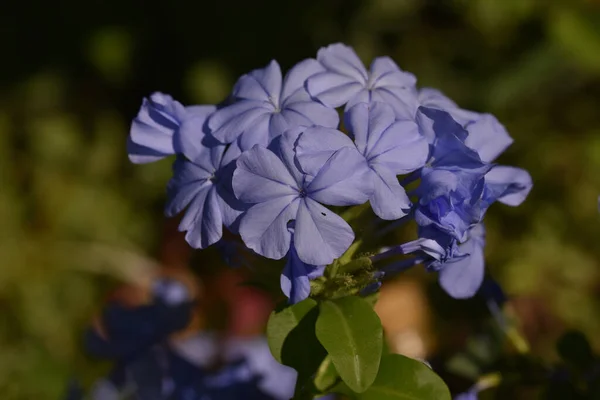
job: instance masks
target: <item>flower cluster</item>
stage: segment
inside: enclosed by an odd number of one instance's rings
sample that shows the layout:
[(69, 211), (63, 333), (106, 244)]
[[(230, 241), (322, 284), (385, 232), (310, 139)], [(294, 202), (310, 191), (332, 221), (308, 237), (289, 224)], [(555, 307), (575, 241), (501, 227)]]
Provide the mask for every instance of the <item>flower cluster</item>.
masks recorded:
[[(192, 247), (203, 249), (221, 240), (223, 226), (240, 237), (247, 248), (269, 259), (287, 259), (281, 278), (282, 290), (293, 303), (310, 295), (310, 280), (322, 275), (324, 268), (343, 255), (355, 241), (355, 231), (339, 213), (340, 207), (370, 205), (376, 219), (388, 221), (414, 219), (418, 226), (418, 239), (373, 256), (373, 262), (391, 255), (414, 253), (414, 258), (402, 261), (404, 266), (423, 262), (428, 269), (440, 272), (441, 285), (454, 297), (471, 297), (480, 286), (484, 273), (483, 259), (484, 233), (482, 219), (489, 206), (496, 201), (515, 206), (524, 200), (533, 184), (527, 171), (491, 163), (513, 142), (506, 130), (492, 115), (463, 110), (438, 91), (426, 88), (418, 89), (414, 75), (403, 71), (388, 57), (375, 58), (367, 70), (352, 48), (341, 43), (319, 49), (316, 59), (307, 59), (292, 67), (284, 76), (276, 60), (243, 76), (235, 84), (229, 100), (222, 104), (185, 107), (168, 95), (156, 93), (144, 102), (132, 125), (128, 148), (130, 159), (136, 163), (151, 162), (172, 154), (177, 155), (168, 189), (167, 216), (173, 216), (186, 210), (179, 227)], [(373, 277), (384, 277), (397, 267), (379, 270)], [(420, 180), (417, 188), (407, 192), (405, 185)]]

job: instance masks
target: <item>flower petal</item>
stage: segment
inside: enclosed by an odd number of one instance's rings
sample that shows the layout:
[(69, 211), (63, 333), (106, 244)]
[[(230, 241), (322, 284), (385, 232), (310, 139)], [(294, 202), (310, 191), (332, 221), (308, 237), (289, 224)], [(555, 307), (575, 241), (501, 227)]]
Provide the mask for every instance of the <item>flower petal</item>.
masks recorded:
[(384, 131), (394, 122), (395, 118), (394, 112), (390, 106), (384, 103), (378, 102), (368, 103), (360, 103), (352, 107), (345, 115), (345, 123), (350, 132), (352, 133), (358, 149), (368, 159), (372, 148), (376, 145)]
[(295, 227), (294, 243), (300, 260), (308, 264), (317, 265), (327, 265), (340, 256), (347, 250), (354, 240), (354, 234), (351, 228), (343, 219), (333, 212), (329, 210), (310, 198), (303, 198), (298, 209)]
[(240, 155), (236, 163), (237, 167), (233, 174), (233, 189), (236, 196), (239, 200), (248, 203), (260, 203), (278, 197), (292, 195), (298, 195), (297, 183), (281, 160), (271, 151), (258, 145)]
[(165, 215), (169, 217), (175, 216), (188, 206), (193, 199), (200, 191), (204, 190), (211, 185), (209, 180), (211, 173), (200, 166), (191, 162), (178, 158), (173, 165), (173, 177), (169, 182), (167, 186), (167, 193), (168, 199), (165, 208)]
[[(220, 109), (211, 115), (208, 121), (208, 127), (213, 136), (222, 143), (231, 143), (246, 130), (255, 129), (257, 120), (260, 116), (272, 113), (273, 107), (267, 103), (259, 101), (247, 100), (242, 100)], [(267, 136), (268, 130), (265, 134)]]
[(336, 128), (339, 123), (339, 116), (336, 110), (325, 106), (318, 102), (309, 99), (306, 101), (289, 102), (282, 111), (283, 114), (292, 126), (300, 126), (298, 125), (310, 126), (315, 125), (330, 128)]
[(354, 78), (332, 72), (323, 72), (310, 77), (307, 81), (306, 86), (308, 93), (314, 98), (318, 99), (320, 102), (329, 107), (338, 107), (346, 103), (357, 94), (364, 89), (364, 85), (356, 81)]
[(361, 204), (365, 203), (371, 195), (373, 190), (373, 182), (370, 178), (371, 172), (365, 159), (355, 148), (343, 147), (332, 155), (322, 167), (306, 189), (309, 196), (319, 202), (330, 205), (339, 206), (343, 206)]
[(154, 149), (139, 145), (132, 141), (131, 136), (128, 136), (126, 146), (127, 151), (129, 159), (132, 163), (138, 164), (142, 164), (154, 162), (162, 159), (172, 153), (167, 154), (163, 152), (158, 151)]
[(367, 72), (362, 62), (351, 47), (348, 46), (341, 43), (336, 43), (320, 49), (317, 54), (317, 60), (327, 69), (333, 72), (350, 77), (360, 83), (365, 83), (368, 77)]
[(297, 303), (307, 298), (310, 294), (311, 289), (310, 284), (310, 278), (315, 279), (314, 272), (322, 271), (322, 268), (317, 266), (307, 264), (300, 260), (298, 256), (292, 240), (286, 263), (281, 276), (280, 282), (283, 293), (288, 297), (291, 304)]
[(439, 272), (439, 281), (441, 286), (451, 297), (459, 299), (469, 298), (475, 295), (483, 281), (485, 268), (483, 248), (484, 244), (483, 241), (477, 238), (472, 238), (459, 246), (460, 252), (469, 255), (455, 261), (449, 260)]
[(298, 89), (303, 89), (306, 81), (309, 77), (326, 70), (316, 59), (309, 58), (311, 59), (306, 59), (298, 63), (288, 71), (284, 79), (281, 97), (281, 101), (285, 102), (288, 97), (295, 93)]
[[(180, 224), (180, 230), (187, 230), (186, 241), (194, 248), (203, 249), (220, 240), (222, 236), (222, 217), (216, 188), (213, 185), (208, 191), (204, 191), (198, 194), (191, 204)], [(206, 196), (202, 195), (206, 192)]]
[(187, 117), (182, 121), (177, 134), (174, 138), (174, 144), (176, 149), (190, 160), (194, 160), (208, 147), (212, 147), (219, 144), (214, 138), (206, 135), (206, 123), (209, 116), (216, 110), (216, 106), (201, 106), (187, 107), (192, 110)]
[(469, 134), (464, 143), (469, 147), (477, 151), (483, 162), (491, 162), (495, 159), (511, 145), (513, 140), (509, 135), (504, 126), (491, 114), (481, 114), (477, 120), (465, 126)]
[(368, 161), (371, 166), (377, 166), (378, 169), (384, 168), (395, 175), (408, 173), (424, 166), (427, 161), (429, 154), (429, 145), (424, 136), (420, 135), (417, 124), (412, 121), (405, 120), (395, 122), (383, 132), (377, 141), (369, 148)]
[(396, 176), (384, 170), (373, 174), (374, 190), (370, 200), (371, 206), (376, 215), (385, 220), (394, 220), (399, 219), (407, 215), (411, 206), (411, 202), (405, 190), (400, 184)]
[(170, 96), (158, 92), (152, 94), (149, 100), (144, 98), (140, 109), (136, 117), (132, 122), (130, 132), (131, 142), (143, 147), (135, 149), (139, 152), (142, 148), (147, 148), (158, 154), (169, 155), (174, 154), (177, 152), (174, 146), (173, 137), (179, 126), (180, 118), (185, 117), (185, 111), (184, 107)]
[(393, 87), (391, 86), (402, 88), (415, 86), (416, 82), (416, 77), (410, 73), (402, 71), (392, 59), (386, 56), (387, 57), (378, 57), (373, 60), (370, 67), (370, 75), (369, 79), (372, 88), (385, 87)]
[(281, 70), (277, 61), (272, 60), (268, 65), (261, 69), (254, 70), (240, 78), (234, 87), (233, 94), (236, 98), (241, 99), (263, 101), (270, 101), (275, 105), (279, 104), (279, 97), (281, 92), (282, 78)]
[(257, 117), (251, 127), (243, 132), (237, 139), (237, 141), (241, 150), (245, 151), (250, 149), (256, 145), (263, 147), (267, 147), (270, 140), (270, 129), (272, 113), (265, 113)]
[(506, 166), (494, 166), (485, 176), (486, 194), (485, 196), (487, 201), (492, 202), (496, 200), (510, 206), (518, 206), (524, 201), (532, 188), (533, 184), (530, 174), (525, 170), (518, 168)]
[(313, 127), (305, 130), (300, 136), (295, 148), (296, 156), (303, 171), (310, 175), (316, 175), (331, 156), (339, 149), (344, 147), (355, 148), (354, 144), (348, 136), (338, 130), (321, 127)]
[(239, 231), (242, 238), (247, 247), (268, 258), (275, 259), (281, 259), (289, 251), (291, 235), (287, 227), (289, 221), (295, 219), (298, 211), (298, 207), (300, 202), (297, 196), (288, 196), (278, 197), (252, 206), (243, 216), (240, 224)]

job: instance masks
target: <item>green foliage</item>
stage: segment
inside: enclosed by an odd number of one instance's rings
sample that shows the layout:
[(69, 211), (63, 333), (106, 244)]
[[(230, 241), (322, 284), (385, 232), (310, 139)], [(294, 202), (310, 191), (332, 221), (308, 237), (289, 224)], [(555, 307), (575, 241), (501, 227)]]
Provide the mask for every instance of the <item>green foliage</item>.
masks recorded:
[(369, 303), (358, 297), (345, 297), (339, 299), (323, 302), (320, 306), (320, 313), (316, 325), (316, 333), (317, 337), (328, 353), (339, 375), (349, 388), (358, 393), (363, 392), (370, 386), (376, 377), (382, 352), (383, 332), (379, 318)]
[(440, 377), (435, 374), (430, 368), (421, 362), (398, 354), (391, 354), (386, 356), (382, 359), (378, 374), (372, 386), (365, 392), (357, 396), (357, 400), (450, 400), (451, 397), (447, 387)]
[(272, 354), (277, 361), (282, 362), (282, 350), (286, 339), (292, 330), (296, 328), (300, 322), (317, 304), (315, 300), (309, 298), (301, 302), (285, 308), (279, 311), (276, 310), (272, 312), (267, 324), (267, 334), (269, 347)]

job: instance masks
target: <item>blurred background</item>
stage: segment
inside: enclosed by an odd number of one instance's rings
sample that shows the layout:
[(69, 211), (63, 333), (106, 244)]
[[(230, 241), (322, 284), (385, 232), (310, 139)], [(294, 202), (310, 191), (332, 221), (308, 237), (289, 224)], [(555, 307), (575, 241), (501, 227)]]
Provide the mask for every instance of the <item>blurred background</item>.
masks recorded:
[[(487, 214), (488, 245), (486, 249), (488, 269), (510, 295), (512, 307), (536, 354), (551, 360), (556, 357), (552, 341), (567, 328), (581, 329), (600, 346), (600, 219), (597, 200), (600, 192), (600, 2), (593, 0), (411, 0), (195, 1), (7, 1), (0, 5), (0, 335), (0, 391), (3, 399), (57, 399), (64, 393), (66, 382), (75, 375), (87, 385), (105, 371), (105, 366), (84, 356), (81, 334), (109, 297), (131, 304), (142, 302), (149, 283), (158, 274), (176, 275), (194, 287), (201, 301), (190, 330), (206, 329), (241, 336), (260, 335), (274, 301), (262, 291), (238, 284), (246, 279), (247, 268), (227, 269), (218, 249), (193, 254), (177, 232), (177, 221), (164, 221), (162, 214), (166, 183), (170, 176), (170, 160), (143, 166), (130, 165), (124, 148), (129, 126), (144, 97), (159, 89), (186, 104), (218, 102), (226, 97), (237, 77), (276, 58), (285, 69), (302, 59), (315, 56), (319, 47), (339, 41), (352, 45), (367, 63), (375, 56), (388, 55), (418, 78), (420, 86), (438, 87), (464, 108), (494, 113), (516, 141), (498, 161), (528, 169), (536, 183), (526, 203), (515, 209), (496, 204)], [(457, 352), (468, 334), (479, 330), (487, 312), (478, 300), (456, 301), (443, 294), (432, 276), (414, 271), (385, 286), (378, 307), (392, 347), (411, 356), (428, 357)]]

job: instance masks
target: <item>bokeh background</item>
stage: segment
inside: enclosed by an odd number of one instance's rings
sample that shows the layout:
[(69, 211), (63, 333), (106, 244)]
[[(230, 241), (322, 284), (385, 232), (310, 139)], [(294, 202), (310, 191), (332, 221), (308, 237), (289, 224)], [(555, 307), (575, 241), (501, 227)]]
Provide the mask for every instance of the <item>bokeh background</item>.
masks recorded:
[[(416, 74), (420, 85), (437, 87), (465, 108), (494, 113), (516, 141), (499, 161), (529, 169), (536, 185), (522, 207), (494, 206), (487, 214), (488, 244), (486, 251), (489, 270), (511, 296), (511, 304), (535, 352), (549, 359), (555, 358), (553, 342), (565, 328), (579, 328), (600, 345), (600, 219), (597, 199), (600, 192), (600, 2), (592, 0), (399, 0), (123, 1), (109, 0), (44, 2), (7, 0), (0, 5), (0, 347), (0, 392), (5, 400), (58, 399), (64, 391), (66, 382), (75, 375), (87, 385), (106, 368), (82, 353), (81, 333), (110, 295), (128, 302), (142, 301), (147, 283), (156, 274), (177, 274), (200, 285), (202, 307), (194, 321), (194, 329), (210, 328), (242, 335), (260, 334), (272, 304), (265, 294), (242, 285), (247, 269), (225, 270), (216, 249), (197, 254), (190, 251), (176, 231), (177, 222), (162, 219), (165, 184), (170, 175), (170, 160), (143, 166), (130, 166), (125, 151), (125, 138), (143, 96), (160, 89), (186, 104), (218, 102), (226, 96), (237, 77), (276, 58), (286, 69), (305, 57), (313, 57), (319, 47), (339, 41), (352, 45), (365, 61), (379, 55), (391, 55), (402, 68)], [(433, 277), (416, 271), (385, 287), (378, 307), (392, 343), (400, 351), (417, 355), (448, 354), (459, 348), (466, 333), (478, 329), (478, 319), (486, 312), (477, 301), (455, 301), (442, 294)]]

